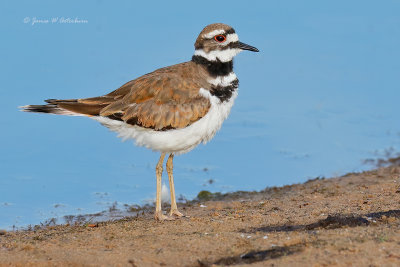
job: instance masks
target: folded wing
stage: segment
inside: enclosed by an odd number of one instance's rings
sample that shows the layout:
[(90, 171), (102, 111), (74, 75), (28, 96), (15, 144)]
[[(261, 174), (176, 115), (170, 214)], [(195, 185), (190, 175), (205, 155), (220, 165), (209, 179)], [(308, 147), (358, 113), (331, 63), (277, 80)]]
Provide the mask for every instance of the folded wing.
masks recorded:
[(199, 95), (199, 89), (208, 85), (198, 76), (202, 74), (195, 71), (179, 71), (179, 68), (183, 69), (192, 67), (189, 62), (152, 72), (125, 84), (116, 90), (108, 94), (103, 96), (81, 99), (60, 100), (52, 99), (46, 100), (47, 105), (31, 105), (22, 107), (23, 111), (32, 112), (50, 113), (64, 115), (103, 116), (111, 119), (123, 121), (129, 124), (156, 130), (163, 130), (183, 128), (195, 122), (205, 116), (211, 106), (209, 100)]

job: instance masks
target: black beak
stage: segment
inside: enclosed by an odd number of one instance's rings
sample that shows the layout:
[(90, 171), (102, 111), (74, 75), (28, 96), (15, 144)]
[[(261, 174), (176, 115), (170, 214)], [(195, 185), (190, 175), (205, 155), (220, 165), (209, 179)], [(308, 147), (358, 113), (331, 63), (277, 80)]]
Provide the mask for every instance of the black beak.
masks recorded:
[(235, 45), (235, 47), (243, 50), (247, 50), (255, 52), (259, 52), (259, 50), (255, 47), (249, 45), (241, 42), (236, 42)]

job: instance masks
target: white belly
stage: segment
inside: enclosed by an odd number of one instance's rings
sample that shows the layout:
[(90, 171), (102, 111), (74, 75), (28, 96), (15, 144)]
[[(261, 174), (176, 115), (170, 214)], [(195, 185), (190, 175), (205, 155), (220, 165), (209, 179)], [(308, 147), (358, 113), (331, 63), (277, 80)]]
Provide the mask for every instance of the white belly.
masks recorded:
[(135, 140), (136, 145), (140, 146), (144, 146), (153, 150), (162, 152), (180, 154), (188, 152), (202, 142), (205, 143), (211, 139), (221, 127), (223, 122), (228, 116), (237, 94), (236, 90), (228, 101), (221, 103), (217, 97), (211, 95), (209, 91), (204, 89), (200, 89), (199, 93), (210, 100), (211, 106), (207, 114), (201, 119), (187, 127), (182, 129), (178, 129), (162, 131), (157, 131), (150, 129), (131, 125), (121, 121), (114, 120), (104, 117), (92, 117), (113, 131), (117, 132), (119, 137), (123, 138), (124, 140), (131, 139)]

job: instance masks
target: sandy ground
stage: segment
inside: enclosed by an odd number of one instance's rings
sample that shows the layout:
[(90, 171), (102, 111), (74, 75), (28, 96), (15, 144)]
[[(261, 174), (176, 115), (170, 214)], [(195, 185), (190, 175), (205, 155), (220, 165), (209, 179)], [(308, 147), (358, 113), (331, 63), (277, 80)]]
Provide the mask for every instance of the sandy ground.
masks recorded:
[(226, 195), (212, 194), (203, 194), (203, 200), (180, 205), (180, 210), (191, 217), (173, 221), (157, 222), (153, 220), (150, 211), (140, 212), (137, 216), (111, 222), (85, 223), (78, 225), (61, 225), (42, 227), (32, 230), (0, 233), (0, 266), (15, 266), (214, 266), (222, 265), (255, 266), (400, 266), (400, 166), (390, 166), (367, 172), (350, 174), (336, 178), (311, 180), (303, 184), (266, 189), (260, 192), (238, 192)]

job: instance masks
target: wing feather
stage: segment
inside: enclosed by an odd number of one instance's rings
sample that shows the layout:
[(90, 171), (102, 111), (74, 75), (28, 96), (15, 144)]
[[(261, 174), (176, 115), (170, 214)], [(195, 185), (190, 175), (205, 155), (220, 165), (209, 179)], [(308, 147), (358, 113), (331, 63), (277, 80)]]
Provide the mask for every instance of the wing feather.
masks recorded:
[[(202, 88), (208, 89), (207, 75), (205, 70), (200, 66), (190, 61), (154, 71), (129, 82), (108, 94), (102, 96), (80, 99), (59, 100), (53, 99), (46, 100), (47, 105), (37, 106), (31, 109), (25, 108), (26, 111), (41, 112), (70, 115), (70, 113), (92, 116), (102, 116), (117, 120), (125, 121), (126, 123), (156, 130), (177, 129), (186, 127), (205, 116), (211, 106), (209, 100), (199, 95), (199, 89)], [(66, 110), (63, 114), (62, 110)]]

